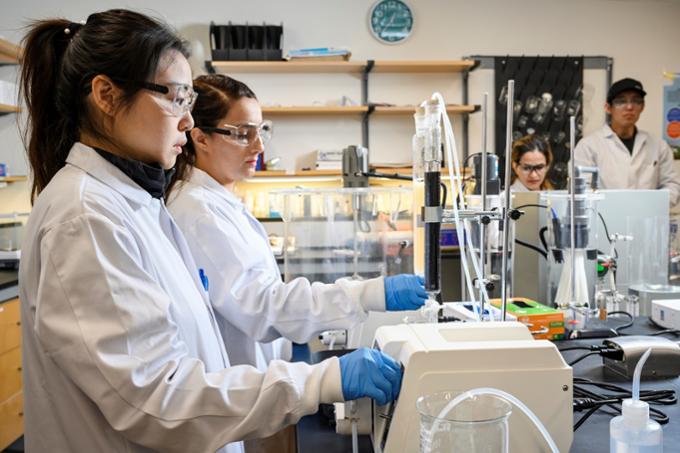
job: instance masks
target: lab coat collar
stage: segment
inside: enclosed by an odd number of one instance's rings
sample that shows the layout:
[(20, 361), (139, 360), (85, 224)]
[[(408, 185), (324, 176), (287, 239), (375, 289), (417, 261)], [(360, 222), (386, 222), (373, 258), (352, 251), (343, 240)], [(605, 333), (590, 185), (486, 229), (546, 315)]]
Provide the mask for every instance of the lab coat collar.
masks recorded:
[(512, 183), (511, 187), (511, 191), (518, 192), (530, 192), (531, 190), (526, 187), (519, 179), (517, 179)]
[(214, 193), (236, 207), (243, 207), (243, 204), (235, 194), (223, 186), (216, 180), (206, 172), (198, 168), (193, 167), (189, 177), (189, 182), (196, 185), (203, 187)]
[(100, 155), (92, 148), (77, 141), (73, 146), (66, 160), (67, 163), (79, 168), (110, 187), (128, 199), (140, 205), (145, 206), (149, 204), (152, 200), (152, 196), (137, 184), (118, 168)]
[(175, 169), (165, 170), (159, 164), (151, 165), (140, 161), (122, 157), (100, 148), (94, 148), (97, 153), (113, 164), (127, 175), (137, 184), (149, 193), (154, 198), (164, 198), (166, 190), (175, 172)]
[[(636, 133), (635, 142), (632, 155), (636, 155), (643, 146), (647, 140), (648, 134), (636, 127)], [(627, 149), (619, 137), (618, 137), (609, 124), (605, 124), (601, 130), (602, 135), (606, 138), (611, 139), (617, 140), (626, 151)]]
[(607, 138), (614, 137), (617, 135), (615, 133), (609, 124), (605, 124), (602, 128), (601, 133), (602, 131), (603, 136)]

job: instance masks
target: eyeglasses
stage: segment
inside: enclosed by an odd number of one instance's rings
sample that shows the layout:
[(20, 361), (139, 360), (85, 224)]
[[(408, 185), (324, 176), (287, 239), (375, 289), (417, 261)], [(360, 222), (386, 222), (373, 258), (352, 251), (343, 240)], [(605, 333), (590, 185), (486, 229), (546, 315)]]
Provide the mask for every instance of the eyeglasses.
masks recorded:
[(629, 104), (633, 106), (640, 106), (644, 104), (644, 99), (639, 97), (633, 98), (616, 98), (612, 100), (611, 105), (614, 107), (620, 108), (625, 106)]
[[(167, 86), (149, 82), (140, 82), (118, 79), (112, 79), (117, 83), (134, 85), (134, 86), (165, 95), (172, 94), (171, 104), (170, 108), (164, 109), (169, 113), (177, 117), (182, 117), (187, 113), (191, 112), (198, 96), (191, 85), (169, 82)], [(170, 100), (168, 96), (167, 100)]]
[(273, 124), (270, 120), (266, 120), (258, 125), (251, 123), (240, 125), (230, 125), (226, 124), (221, 127), (195, 126), (205, 132), (212, 132), (220, 134), (228, 141), (241, 146), (251, 146), (259, 137), (263, 143), (267, 143), (271, 140), (273, 133)]
[(149, 82), (144, 82), (139, 85), (145, 89), (166, 95), (172, 93), (172, 100), (171, 109), (167, 111), (175, 116), (180, 117), (192, 111), (198, 96), (191, 85), (176, 83), (168, 83), (170, 86), (161, 85)]
[(519, 164), (518, 166), (521, 171), (527, 174), (531, 174), (533, 172), (540, 174), (546, 171), (546, 170), (548, 166), (545, 164), (532, 165), (526, 164)]

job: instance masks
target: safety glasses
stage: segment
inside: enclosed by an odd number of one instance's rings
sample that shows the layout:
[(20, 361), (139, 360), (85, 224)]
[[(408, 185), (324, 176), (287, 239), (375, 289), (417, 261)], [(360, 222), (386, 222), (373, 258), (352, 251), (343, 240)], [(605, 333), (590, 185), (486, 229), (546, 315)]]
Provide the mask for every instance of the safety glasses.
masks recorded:
[(174, 116), (180, 117), (192, 111), (194, 105), (198, 96), (191, 85), (176, 83), (168, 83), (168, 85), (162, 85), (149, 82), (144, 82), (140, 84), (140, 87), (158, 93), (166, 95), (166, 99), (171, 101), (170, 109), (165, 109)]
[(117, 84), (130, 85), (158, 93), (166, 96), (163, 97), (168, 103), (162, 107), (168, 113), (177, 117), (181, 117), (192, 111), (198, 95), (194, 90), (192, 86), (185, 84), (170, 82), (165, 85), (158, 84), (150, 82), (141, 82), (118, 79), (113, 79)]
[(195, 126), (205, 132), (211, 132), (220, 134), (226, 141), (242, 146), (250, 146), (254, 144), (258, 137), (266, 144), (271, 140), (273, 132), (273, 124), (270, 120), (266, 120), (259, 124), (248, 123), (240, 125), (232, 125), (226, 124), (221, 127)]
[(630, 104), (631, 106), (636, 107), (640, 106), (644, 104), (644, 99), (640, 97), (636, 97), (630, 98), (621, 97), (613, 99), (611, 103), (613, 107), (622, 108)]
[(527, 174), (534, 172), (538, 173), (536, 174), (541, 174), (545, 172), (547, 168), (546, 164), (531, 165), (527, 164), (519, 164), (518, 166), (521, 171)]

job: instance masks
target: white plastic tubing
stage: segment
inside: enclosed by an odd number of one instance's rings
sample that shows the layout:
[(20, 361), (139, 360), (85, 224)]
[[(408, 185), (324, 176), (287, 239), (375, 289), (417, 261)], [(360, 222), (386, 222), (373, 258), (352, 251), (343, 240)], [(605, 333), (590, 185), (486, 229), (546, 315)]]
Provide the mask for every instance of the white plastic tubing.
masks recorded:
[[(440, 107), (441, 117), (444, 127), (444, 140), (449, 177), (452, 189), (451, 198), (461, 258), (465, 278), (472, 302), (479, 321), (484, 317), (475, 298), (475, 293), (466, 257), (468, 254), (477, 278), (481, 278), (482, 274), (479, 256), (475, 254), (472, 247), (466, 247), (466, 239), (471, 241), (470, 223), (466, 220), (462, 222), (459, 216), (459, 210), (465, 210), (465, 202), (462, 189), (459, 157), (452, 126), (446, 110), (446, 103), (440, 93), (436, 92), (432, 95), (432, 99), (438, 101)], [(489, 304), (489, 297), (484, 284), (479, 285), (480, 296), (487, 304), (489, 316), (493, 321), (493, 313), (492, 308)], [(459, 199), (460, 207), (454, 200)], [(463, 231), (460, 230), (463, 225)]]
[(480, 395), (493, 395), (506, 400), (518, 408), (531, 420), (545, 440), (550, 449), (554, 453), (560, 453), (555, 443), (547, 430), (540, 420), (523, 402), (507, 392), (495, 388), (488, 387), (469, 390), (459, 395), (448, 403), (436, 417), (429, 434), (431, 439), (438, 431), (440, 425), (448, 413), (457, 405), (464, 400)]

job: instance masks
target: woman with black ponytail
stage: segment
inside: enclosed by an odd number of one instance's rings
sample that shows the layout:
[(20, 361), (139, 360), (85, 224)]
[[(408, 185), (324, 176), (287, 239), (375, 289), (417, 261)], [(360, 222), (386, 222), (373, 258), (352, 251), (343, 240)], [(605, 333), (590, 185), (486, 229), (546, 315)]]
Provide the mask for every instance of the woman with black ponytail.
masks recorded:
[(386, 371), (371, 360), (356, 361), (354, 369), (341, 373), (337, 358), (313, 366), (274, 362), (263, 372), (248, 366), (231, 366), (202, 281), (182, 235), (165, 208), (163, 197), (175, 162), (194, 123), (190, 112), (195, 101), (187, 45), (163, 23), (127, 9), (92, 14), (84, 24), (54, 19), (34, 23), (23, 43), (22, 92), (29, 112), (25, 140), (33, 175), (33, 210), (26, 229), (19, 276), (21, 304), (25, 401), (25, 439), (27, 452), (185, 452), (242, 451), (241, 439), (267, 436), (317, 409), (319, 403), (343, 400), (343, 381), (358, 375), (364, 380), (381, 379), (382, 395), (356, 392), (351, 397), (370, 396), (393, 399), (400, 385), (399, 371)]

